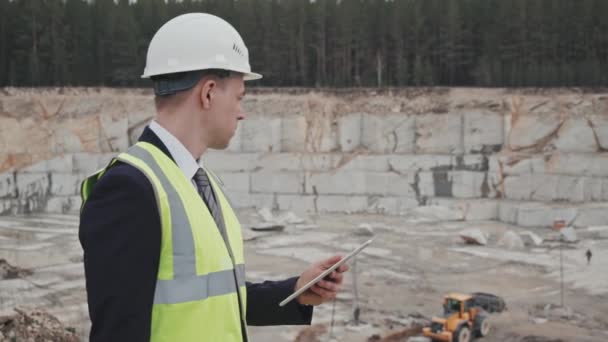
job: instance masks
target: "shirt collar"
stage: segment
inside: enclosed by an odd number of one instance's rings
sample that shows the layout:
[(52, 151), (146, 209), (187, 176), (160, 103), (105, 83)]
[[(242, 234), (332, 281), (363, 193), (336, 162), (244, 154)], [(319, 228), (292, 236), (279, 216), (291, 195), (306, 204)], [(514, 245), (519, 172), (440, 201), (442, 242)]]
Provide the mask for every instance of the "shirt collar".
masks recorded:
[(201, 167), (192, 155), (180, 141), (176, 137), (154, 120), (150, 123), (149, 127), (158, 137), (167, 148), (177, 165), (188, 179), (192, 179), (198, 169)]

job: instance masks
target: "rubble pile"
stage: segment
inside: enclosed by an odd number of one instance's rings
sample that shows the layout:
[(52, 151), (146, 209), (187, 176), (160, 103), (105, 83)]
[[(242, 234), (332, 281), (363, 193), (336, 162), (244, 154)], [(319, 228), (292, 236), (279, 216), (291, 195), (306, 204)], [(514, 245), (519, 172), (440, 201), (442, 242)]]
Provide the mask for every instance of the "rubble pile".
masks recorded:
[(0, 279), (12, 279), (24, 277), (32, 274), (31, 270), (24, 269), (10, 265), (5, 259), (0, 259)]
[(30, 342), (79, 342), (79, 338), (75, 333), (74, 329), (65, 327), (57, 318), (43, 311), (37, 310), (28, 311), (15, 308), (16, 314), (0, 316), (0, 342), (11, 342), (15, 341)]

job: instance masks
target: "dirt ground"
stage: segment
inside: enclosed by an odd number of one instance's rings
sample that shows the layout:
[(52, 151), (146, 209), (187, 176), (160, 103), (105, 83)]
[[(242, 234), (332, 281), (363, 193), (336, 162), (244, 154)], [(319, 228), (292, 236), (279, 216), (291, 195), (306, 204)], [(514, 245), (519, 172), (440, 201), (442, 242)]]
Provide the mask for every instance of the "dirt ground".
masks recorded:
[[(359, 318), (358, 326), (353, 320), (353, 271), (347, 275), (343, 290), (336, 301), (315, 308), (312, 327), (250, 327), (251, 341), (368, 341), (402, 330), (442, 312), (441, 303), (444, 294), (450, 292), (487, 292), (499, 295), (505, 299), (508, 310), (491, 316), (492, 332), (480, 341), (607, 341), (608, 336), (608, 226), (577, 230), (579, 242), (564, 245), (564, 304), (569, 309), (556, 311), (554, 305), (560, 305), (560, 250), (556, 232), (548, 229), (532, 230), (546, 240), (539, 246), (512, 250), (498, 246), (497, 241), (506, 230), (521, 232), (521, 228), (495, 222), (455, 222), (437, 221), (427, 217), (396, 217), (365, 215), (327, 215), (303, 218), (305, 223), (289, 224), (283, 232), (254, 232), (248, 228), (263, 219), (254, 211), (242, 211), (240, 215), (246, 238), (247, 277), (251, 281), (279, 279), (299, 274), (309, 263), (336, 253), (344, 254), (374, 234), (377, 240), (356, 259)], [(66, 215), (47, 215), (26, 217), (0, 217), (0, 259), (6, 259), (8, 263), (31, 271), (0, 281), (0, 313), (11, 311), (13, 307), (33, 307), (47, 310), (86, 340), (88, 325), (81, 254), (77, 238), (78, 217)], [(478, 228), (490, 234), (488, 246), (465, 245), (458, 232), (470, 228)], [(594, 253), (589, 266), (585, 256), (588, 248)], [(374, 232), (358, 226), (368, 223)]]
[[(564, 304), (573, 311), (566, 317), (549, 317), (546, 322), (542, 319), (545, 314), (543, 309), (549, 304), (560, 304), (559, 244), (556, 233), (545, 228), (533, 231), (547, 240), (537, 247), (518, 250), (510, 250), (496, 246), (496, 240), (507, 230), (521, 232), (521, 228), (495, 222), (420, 222), (426, 219), (364, 215), (333, 215), (307, 219), (319, 227), (289, 227), (283, 232), (260, 237), (246, 244), (249, 278), (279, 278), (297, 273), (310, 262), (337, 252), (345, 253), (368, 238), (358, 226), (362, 223), (370, 224), (376, 237), (374, 243), (357, 258), (357, 278), (361, 325), (353, 324), (353, 283), (352, 272), (346, 279), (344, 289), (335, 304), (329, 303), (315, 309), (313, 324), (326, 325), (326, 333), (317, 335), (319, 341), (366, 341), (373, 335), (385, 336), (419, 321), (421, 317), (429, 318), (442, 312), (441, 303), (443, 295), (449, 292), (488, 292), (503, 296), (509, 310), (491, 317), (493, 328), (491, 334), (479, 341), (608, 341), (608, 275), (606, 271), (608, 264), (608, 240), (596, 236), (596, 231), (578, 230), (580, 242), (563, 246), (565, 283)], [(302, 328), (254, 327), (250, 329), (257, 340), (293, 341)], [(465, 245), (458, 234), (462, 229), (479, 228), (490, 235), (488, 246)], [(594, 255), (588, 266), (585, 256), (586, 249), (591, 249)], [(333, 337), (330, 333), (332, 308), (334, 312)], [(255, 222), (256, 216), (250, 214), (247, 219)]]

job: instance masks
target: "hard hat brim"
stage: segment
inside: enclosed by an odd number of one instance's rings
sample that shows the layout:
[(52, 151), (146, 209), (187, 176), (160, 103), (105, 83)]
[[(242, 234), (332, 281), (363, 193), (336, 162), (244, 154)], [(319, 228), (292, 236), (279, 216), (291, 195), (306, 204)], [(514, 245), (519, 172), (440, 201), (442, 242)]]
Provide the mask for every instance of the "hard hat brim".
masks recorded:
[(263, 76), (262, 75), (257, 73), (250, 72), (248, 73), (244, 73), (244, 80), (247, 81), (257, 80), (263, 78)]

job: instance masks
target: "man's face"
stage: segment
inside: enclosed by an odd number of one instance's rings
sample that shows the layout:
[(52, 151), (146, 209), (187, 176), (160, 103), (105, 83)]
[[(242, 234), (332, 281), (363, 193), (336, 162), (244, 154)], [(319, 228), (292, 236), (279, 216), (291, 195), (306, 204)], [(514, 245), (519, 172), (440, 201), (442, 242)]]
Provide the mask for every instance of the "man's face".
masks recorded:
[(245, 94), (245, 85), (242, 75), (233, 75), (229, 77), (218, 81), (218, 85), (214, 90), (215, 94), (212, 98), (210, 110), (207, 123), (208, 145), (207, 147), (215, 149), (225, 149), (229, 144), (230, 140), (234, 135), (239, 121), (244, 119), (245, 115), (241, 107), (241, 102)]

